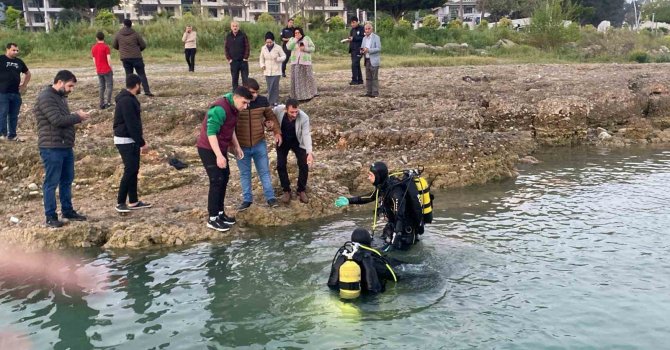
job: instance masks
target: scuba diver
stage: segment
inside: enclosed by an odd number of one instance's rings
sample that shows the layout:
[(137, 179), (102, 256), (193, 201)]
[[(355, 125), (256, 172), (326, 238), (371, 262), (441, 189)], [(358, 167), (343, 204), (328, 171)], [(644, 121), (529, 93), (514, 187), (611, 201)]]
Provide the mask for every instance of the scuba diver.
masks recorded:
[(365, 204), (375, 201), (375, 210), (372, 229), (374, 233), (379, 211), (385, 215), (387, 223), (382, 232), (382, 238), (385, 244), (384, 252), (392, 247), (401, 250), (407, 250), (419, 240), (417, 236), (424, 233), (424, 224), (432, 222), (432, 206), (431, 201), (433, 197), (429, 192), (429, 187), (425, 179), (420, 176), (422, 170), (408, 170), (395, 174), (389, 175), (388, 167), (382, 162), (376, 162), (371, 165), (368, 174), (368, 179), (375, 187), (372, 192), (364, 196), (347, 197), (341, 196), (335, 202), (335, 206), (339, 208), (351, 204)]
[(371, 247), (372, 236), (365, 228), (357, 228), (352, 232), (351, 240), (345, 243), (337, 252), (332, 262), (330, 275), (327, 285), (334, 290), (338, 290), (342, 299), (353, 299), (358, 297), (362, 292), (368, 294), (384, 293), (387, 280), (398, 281), (391, 264), (397, 265), (403, 262), (386, 259), (381, 253)]

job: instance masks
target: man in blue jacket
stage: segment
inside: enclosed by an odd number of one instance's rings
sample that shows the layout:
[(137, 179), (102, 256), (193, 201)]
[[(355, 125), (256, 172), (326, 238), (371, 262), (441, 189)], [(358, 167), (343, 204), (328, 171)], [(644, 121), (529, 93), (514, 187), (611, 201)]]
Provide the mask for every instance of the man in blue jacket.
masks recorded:
[(352, 76), (351, 81), (348, 85), (356, 85), (363, 84), (363, 78), (361, 69), (360, 65), (360, 61), (362, 56), (361, 51), (361, 44), (364, 37), (364, 29), (359, 25), (358, 18), (354, 15), (351, 19), (351, 28), (348, 40), (349, 40), (349, 52), (351, 56), (351, 63)]

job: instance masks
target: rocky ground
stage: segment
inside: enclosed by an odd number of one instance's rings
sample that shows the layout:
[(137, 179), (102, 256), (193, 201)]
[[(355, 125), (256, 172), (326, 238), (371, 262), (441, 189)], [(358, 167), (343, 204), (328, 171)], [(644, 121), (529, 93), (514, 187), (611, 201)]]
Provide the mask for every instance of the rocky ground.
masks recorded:
[[(25, 98), (18, 129), (26, 143), (0, 142), (0, 241), (37, 248), (51, 248), (96, 246), (129, 248), (179, 245), (205, 240), (228, 240), (244, 234), (244, 226), (274, 226), (339, 214), (333, 203), (335, 197), (371, 190), (364, 176), (371, 161), (384, 160), (394, 169), (422, 166), (434, 189), (464, 186), (516, 176), (515, 165), (520, 161), (534, 161), (529, 155), (539, 146), (566, 146), (582, 144), (620, 145), (670, 142), (670, 66), (666, 65), (521, 65), (433, 68), (382, 69), (380, 73), (381, 98), (373, 99), (362, 97), (363, 87), (349, 87), (349, 71), (316, 72), (320, 96), (302, 106), (311, 117), (316, 163), (310, 170), (309, 187), (310, 204), (295, 202), (272, 210), (266, 206), (258, 180), (254, 180), (255, 203), (248, 211), (237, 213), (238, 225), (225, 235), (205, 228), (207, 179), (193, 144), (208, 104), (229, 88), (229, 73), (221, 67), (198, 67), (198, 73), (188, 74), (184, 65), (148, 65), (148, 75), (155, 98), (141, 97), (145, 135), (152, 150), (141, 159), (140, 199), (155, 204), (154, 208), (120, 217), (113, 209), (123, 166), (112, 141), (113, 109), (93, 111), (91, 120), (78, 127), (76, 148), (76, 183), (73, 193), (75, 208), (89, 217), (88, 222), (73, 222), (58, 230), (45, 228), (41, 198), (42, 168), (36, 144), (35, 124), (32, 108), (36, 94), (55, 74), (55, 70), (32, 68), (33, 81)], [(79, 78), (77, 89), (70, 97), (71, 110), (97, 107), (97, 79), (89, 68), (72, 69)], [(234, 160), (227, 199), (227, 214), (236, 214), (234, 208), (241, 202), (239, 175)], [(178, 171), (167, 163), (171, 156), (190, 164), (188, 168)], [(116, 67), (116, 90), (122, 86), (122, 72)], [(270, 150), (271, 168), (275, 166), (275, 151)], [(281, 192), (276, 176), (272, 179), (277, 193)], [(282, 92), (288, 91), (288, 81), (283, 79)]]

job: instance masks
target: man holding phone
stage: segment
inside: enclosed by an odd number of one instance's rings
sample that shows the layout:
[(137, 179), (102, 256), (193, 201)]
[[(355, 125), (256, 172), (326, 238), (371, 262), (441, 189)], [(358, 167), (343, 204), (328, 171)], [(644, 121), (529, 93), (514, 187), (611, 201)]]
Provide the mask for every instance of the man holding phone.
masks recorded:
[(34, 110), (37, 123), (38, 145), (45, 172), (43, 188), (43, 199), (47, 226), (54, 228), (62, 227), (64, 223), (58, 219), (55, 190), (58, 186), (62, 216), (72, 221), (86, 221), (86, 217), (76, 212), (73, 207), (71, 189), (75, 174), (74, 167), (74, 154), (73, 150), (76, 131), (74, 126), (89, 119), (90, 114), (81, 110), (74, 113), (70, 112), (67, 101), (67, 96), (74, 90), (77, 80), (74, 74), (67, 70), (61, 70), (55, 76), (53, 85), (47, 87), (39, 93)]

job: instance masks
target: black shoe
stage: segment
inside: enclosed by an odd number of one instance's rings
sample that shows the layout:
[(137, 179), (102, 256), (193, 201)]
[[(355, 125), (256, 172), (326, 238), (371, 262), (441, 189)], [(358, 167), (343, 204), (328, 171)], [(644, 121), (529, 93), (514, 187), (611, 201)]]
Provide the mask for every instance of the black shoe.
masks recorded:
[(122, 204), (118, 204), (115, 208), (116, 211), (120, 213), (126, 213), (131, 211), (125, 203)]
[(230, 217), (225, 214), (224, 212), (220, 212), (218, 217), (220, 221), (229, 225), (232, 225), (236, 223), (236, 219), (234, 217)]
[(148, 208), (152, 207), (152, 204), (141, 202), (143, 201), (139, 201), (134, 205), (130, 205), (129, 204), (128, 209), (132, 210), (136, 210)]
[(372, 95), (366, 94), (362, 94), (364, 95), (360, 95), (360, 97), (369, 97)]
[(243, 211), (249, 208), (252, 204), (252, 202), (250, 202), (244, 201), (244, 202), (240, 204), (237, 208), (237, 211)]
[(154, 97), (155, 95), (154, 94), (149, 92), (150, 93), (145, 93), (145, 96), (150, 97)]
[(59, 228), (63, 226), (65, 224), (61, 221), (59, 221), (57, 217), (47, 217), (46, 222), (46, 226), (52, 228)]
[(274, 208), (279, 206), (278, 202), (277, 200), (273, 198), (273, 199), (268, 200), (267, 203), (269, 207)]
[(285, 78), (287, 77), (286, 74), (282, 74), (282, 77)]
[(359, 83), (355, 81), (351, 81), (350, 80), (349, 85), (356, 85)]
[(229, 231), (231, 226), (221, 221), (219, 217), (217, 217), (217, 218), (213, 220), (209, 219), (207, 223), (207, 227), (218, 231), (221, 232)]
[(87, 219), (87, 217), (76, 212), (77, 211), (72, 210), (71, 212), (65, 213), (64, 212), (63, 217), (69, 220), (74, 221), (86, 221)]

